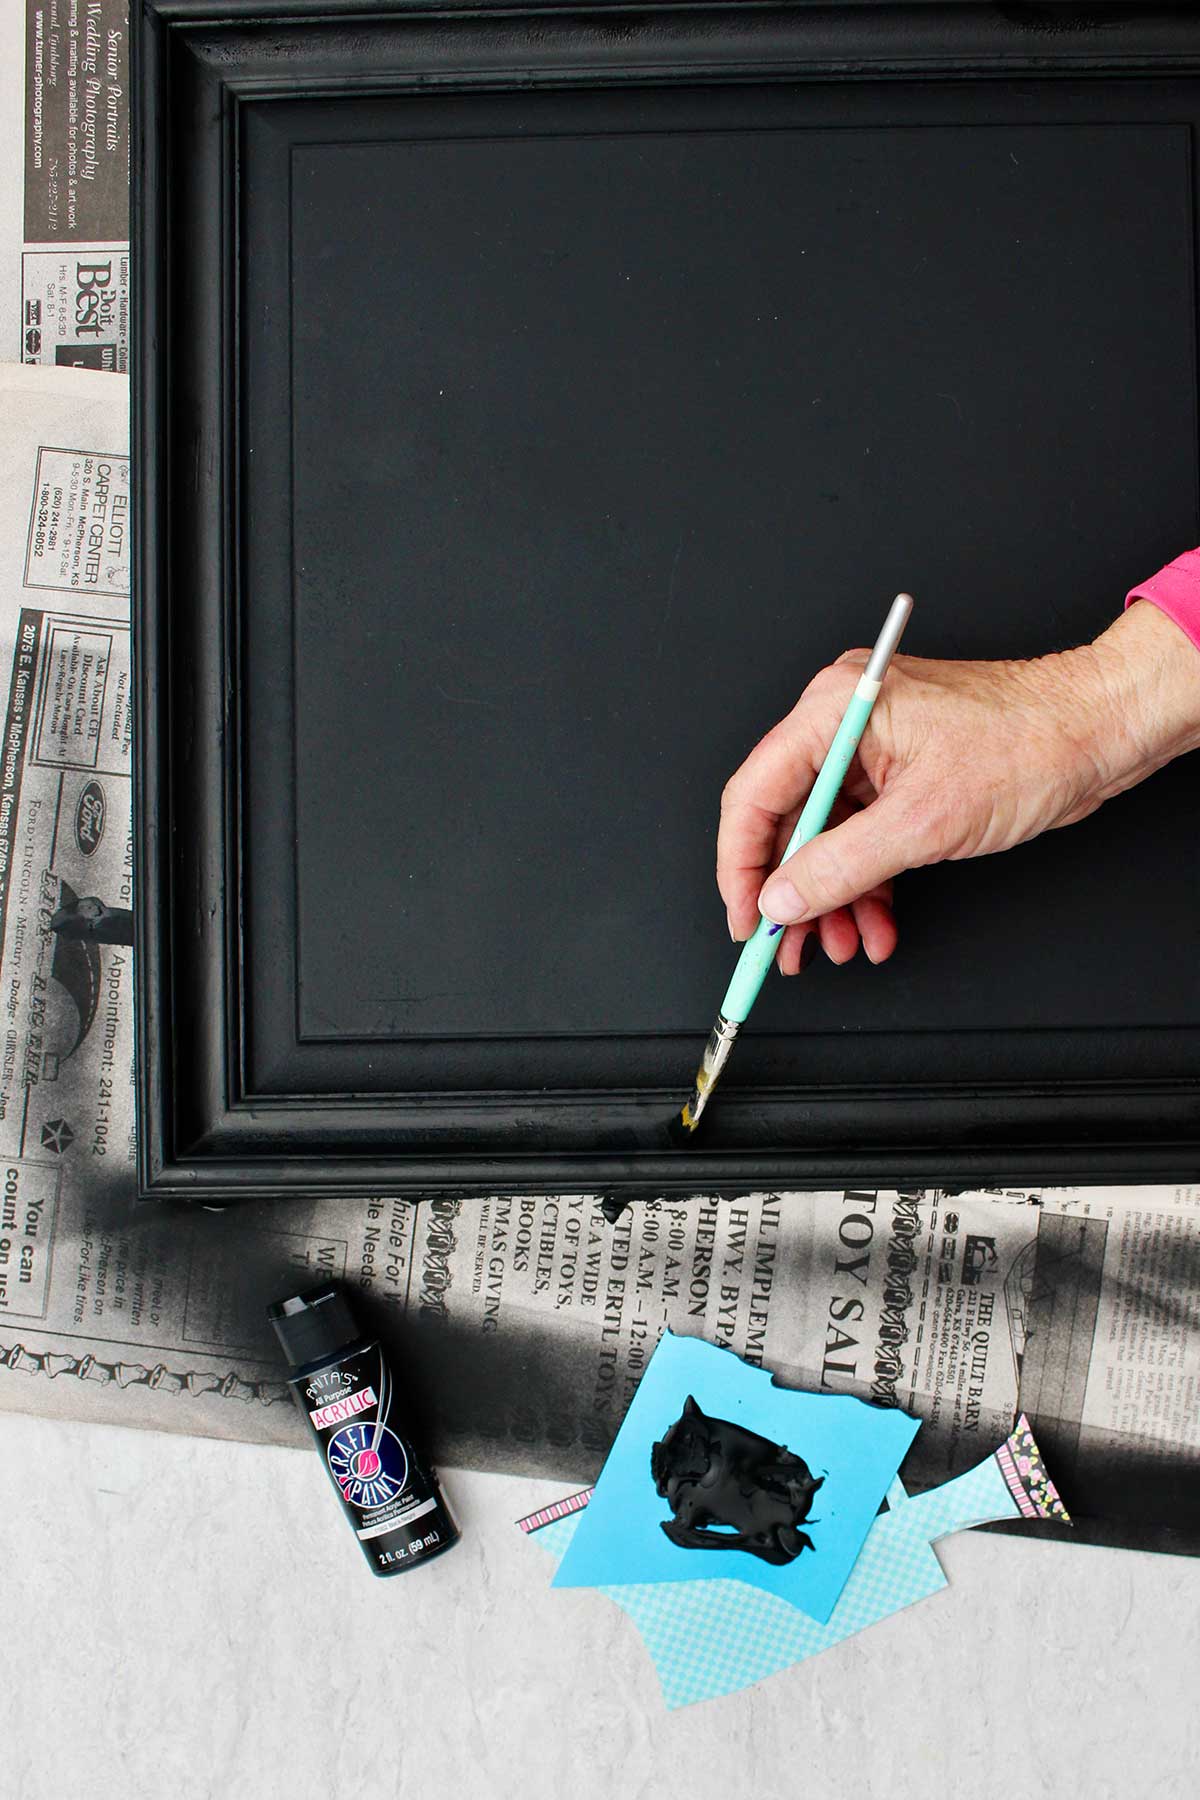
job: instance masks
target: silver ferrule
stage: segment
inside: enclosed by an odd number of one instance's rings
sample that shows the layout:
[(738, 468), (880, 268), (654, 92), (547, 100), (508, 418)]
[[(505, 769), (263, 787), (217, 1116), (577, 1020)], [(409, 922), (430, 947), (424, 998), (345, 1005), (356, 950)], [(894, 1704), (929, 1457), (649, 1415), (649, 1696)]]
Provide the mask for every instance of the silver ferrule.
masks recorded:
[(914, 606), (913, 596), (901, 592), (895, 599), (873, 648), (862, 678), (870, 682), (881, 683), (898, 645)]
[(695, 1130), (713, 1089), (726, 1063), (741, 1028), (740, 1023), (727, 1019), (723, 1014), (719, 1014), (707, 1041), (701, 1064), (698, 1068), (692, 1093), (682, 1112), (680, 1122), (687, 1131)]

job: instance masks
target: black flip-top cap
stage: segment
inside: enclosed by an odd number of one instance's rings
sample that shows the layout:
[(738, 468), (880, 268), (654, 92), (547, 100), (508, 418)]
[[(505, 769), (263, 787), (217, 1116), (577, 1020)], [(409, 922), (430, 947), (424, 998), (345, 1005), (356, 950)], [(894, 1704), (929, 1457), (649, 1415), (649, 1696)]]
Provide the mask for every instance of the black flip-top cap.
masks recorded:
[(335, 1283), (327, 1282), (275, 1303), (268, 1308), (268, 1314), (288, 1362), (297, 1368), (337, 1352), (358, 1339), (361, 1334), (348, 1301)]

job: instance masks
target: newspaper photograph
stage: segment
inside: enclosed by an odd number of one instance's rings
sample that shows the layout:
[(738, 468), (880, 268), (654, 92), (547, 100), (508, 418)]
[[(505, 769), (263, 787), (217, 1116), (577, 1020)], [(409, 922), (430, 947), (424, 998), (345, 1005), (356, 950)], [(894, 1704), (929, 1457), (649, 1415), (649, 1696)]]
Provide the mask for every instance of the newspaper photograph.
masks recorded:
[(0, 295), (6, 340), (5, 359), (122, 373), (128, 369), (130, 284), (129, 226), (130, 56), (127, 0), (3, 0), (0, 51), (4, 72), (0, 174)]

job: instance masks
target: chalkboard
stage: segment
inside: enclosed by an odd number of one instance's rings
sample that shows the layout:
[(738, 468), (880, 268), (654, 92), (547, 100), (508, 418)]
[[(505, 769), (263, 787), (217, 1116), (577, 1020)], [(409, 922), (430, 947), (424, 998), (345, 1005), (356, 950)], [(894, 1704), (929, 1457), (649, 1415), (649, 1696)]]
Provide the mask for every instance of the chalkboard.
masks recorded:
[(1185, 761), (1080, 825), (1001, 858), (925, 871), (900, 883), (896, 958), (768, 982), (701, 1143), (680, 1157), (655, 1132), (684, 1094), (732, 964), (711, 870), (721, 783), (821, 665), (872, 636), (898, 587), (918, 597), (905, 649), (923, 656), (1032, 656), (1091, 637), (1117, 612), (1127, 587), (1197, 539), (1194, 156), (1200, 30), (1167, 14), (1046, 44), (987, 8), (950, 8), (935, 39), (921, 9), (810, 9), (690, 17), (655, 7), (619, 32), (538, 7), (526, 19), (446, 18), (438, 35), (388, 12), (345, 31), (279, 5), (184, 37), (172, 9), (144, 28), (140, 450), (142, 1182), (151, 1194), (533, 1182), (618, 1190), (875, 1180), (1148, 1179), (1186, 1171), (1200, 1141), (1197, 774)]

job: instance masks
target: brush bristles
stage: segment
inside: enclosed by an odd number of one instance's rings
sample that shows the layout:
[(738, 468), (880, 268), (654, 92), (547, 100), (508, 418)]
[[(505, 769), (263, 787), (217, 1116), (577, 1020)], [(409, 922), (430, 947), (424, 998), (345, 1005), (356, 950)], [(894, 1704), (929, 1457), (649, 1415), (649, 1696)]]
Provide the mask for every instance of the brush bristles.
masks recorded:
[(696, 1074), (693, 1090), (677, 1119), (673, 1123), (672, 1135), (678, 1140), (686, 1143), (697, 1130), (714, 1088), (727, 1061), (740, 1028), (739, 1024), (719, 1015), (706, 1045), (704, 1055)]

